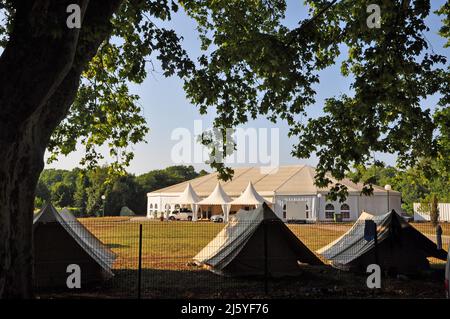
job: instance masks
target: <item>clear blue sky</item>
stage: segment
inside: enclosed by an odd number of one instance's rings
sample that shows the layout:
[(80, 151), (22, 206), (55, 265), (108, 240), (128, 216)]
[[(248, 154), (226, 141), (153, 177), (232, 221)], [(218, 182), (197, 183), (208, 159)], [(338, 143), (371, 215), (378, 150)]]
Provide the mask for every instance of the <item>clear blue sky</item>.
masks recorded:
[[(182, 81), (175, 77), (166, 78), (159, 72), (148, 76), (147, 80), (141, 85), (132, 87), (132, 92), (140, 96), (140, 103), (143, 107), (145, 116), (151, 131), (146, 137), (147, 142), (134, 146), (135, 158), (128, 169), (129, 172), (139, 174), (146, 172), (152, 169), (163, 168), (175, 164), (171, 159), (171, 151), (176, 142), (171, 139), (171, 133), (175, 128), (183, 127), (193, 131), (194, 120), (202, 120), (205, 128), (210, 127), (215, 114), (200, 116), (195, 106), (190, 104), (186, 98), (182, 86)], [(334, 65), (321, 73), (321, 82), (317, 87), (317, 103), (308, 109), (310, 116), (315, 117), (321, 114), (321, 105), (325, 98), (348, 92), (349, 80), (340, 75), (340, 65)], [(265, 128), (278, 127), (280, 131), (280, 164), (306, 163), (312, 165), (316, 164), (316, 157), (301, 160), (291, 157), (290, 153), (295, 140), (287, 137), (288, 128), (286, 123), (280, 122), (275, 125), (264, 119), (249, 122), (248, 127)], [(184, 37), (183, 45), (190, 55), (199, 56), (199, 44), (194, 22), (180, 11), (168, 25), (174, 28), (178, 33)], [(428, 24), (432, 29), (426, 36), (436, 53), (449, 56), (449, 50), (443, 48), (444, 40), (437, 35), (437, 31), (440, 25), (440, 18), (434, 15), (429, 20)], [(291, 27), (295, 27), (300, 19), (306, 17), (306, 10), (301, 1), (288, 0), (288, 9), (285, 24)], [(82, 155), (82, 149), (66, 157), (61, 157), (58, 162), (51, 164), (46, 167), (71, 169), (77, 166)], [(389, 164), (395, 164), (395, 155), (378, 154), (377, 158), (383, 160)], [(423, 102), (423, 107), (427, 108), (436, 104), (437, 96)], [(432, 1), (433, 11), (442, 5), (446, 0), (433, 1)], [(205, 165), (192, 163), (197, 169), (209, 167)]]

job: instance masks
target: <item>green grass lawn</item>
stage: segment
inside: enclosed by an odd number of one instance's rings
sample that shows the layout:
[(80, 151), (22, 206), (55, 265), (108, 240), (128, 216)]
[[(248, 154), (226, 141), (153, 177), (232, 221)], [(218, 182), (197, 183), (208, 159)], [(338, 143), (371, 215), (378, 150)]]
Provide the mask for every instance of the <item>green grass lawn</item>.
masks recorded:
[[(269, 295), (264, 295), (264, 282), (260, 280), (240, 278), (221, 277), (201, 268), (188, 264), (193, 258), (225, 225), (206, 222), (177, 222), (145, 221), (141, 222), (131, 221), (129, 217), (82, 218), (80, 220), (85, 226), (116, 253), (117, 257), (114, 267), (115, 278), (105, 283), (79, 291), (41, 292), (40, 298), (95, 298), (99, 297), (124, 298), (136, 297), (138, 259), (139, 225), (143, 224), (142, 294), (144, 298), (253, 298), (257, 297), (298, 298), (386, 298), (443, 298), (443, 280), (442, 265), (433, 265), (437, 270), (429, 274), (422, 274), (418, 277), (405, 280), (387, 277), (383, 279), (382, 289), (374, 291), (366, 288), (366, 275), (340, 271), (328, 266), (305, 266), (300, 277), (273, 280), (269, 280)], [(317, 250), (343, 234), (352, 224), (331, 224), (287, 225), (313, 252)], [(431, 229), (428, 224), (420, 224), (418, 228), (426, 232)], [(444, 234), (449, 235), (448, 228), (444, 228)]]
[[(435, 228), (431, 223), (427, 222), (414, 222), (410, 224), (423, 233), (434, 235), (435, 233)], [(443, 235), (445, 235), (450, 236), (450, 223), (440, 223), (440, 225), (443, 231)]]
[(163, 222), (157, 221), (139, 222), (132, 222), (121, 219), (120, 221), (112, 219), (105, 221), (96, 221), (92, 219), (81, 219), (82, 223), (103, 242), (109, 246), (118, 256), (114, 268), (117, 269), (132, 269), (137, 268), (137, 262), (139, 239), (139, 224), (143, 225), (142, 259), (144, 268), (172, 270), (183, 270), (191, 269), (185, 264), (189, 261), (207, 244), (212, 240), (223, 227), (223, 224), (209, 223), (175, 222)]
[[(139, 224), (143, 224), (143, 248), (142, 252), (144, 268), (168, 270), (193, 270), (187, 264), (195, 255), (217, 235), (224, 225), (219, 223), (201, 222), (196, 223), (179, 221), (175, 222), (148, 221), (140, 222), (134, 222), (125, 217), (107, 217), (103, 218), (86, 218), (80, 220), (87, 228), (114, 251), (118, 257), (114, 266), (115, 269), (137, 269), (137, 263), (139, 236)], [(311, 250), (315, 251), (328, 244), (347, 231), (352, 224), (308, 224), (300, 225), (289, 224), (288, 226), (299, 239)], [(429, 224), (420, 223), (413, 226), (428, 234), (433, 234), (433, 227)], [(450, 235), (450, 228), (443, 227), (444, 235)], [(448, 240), (444, 240), (445, 249), (448, 249)], [(442, 261), (431, 259), (435, 263), (442, 263)], [(325, 262), (324, 258), (318, 256)]]

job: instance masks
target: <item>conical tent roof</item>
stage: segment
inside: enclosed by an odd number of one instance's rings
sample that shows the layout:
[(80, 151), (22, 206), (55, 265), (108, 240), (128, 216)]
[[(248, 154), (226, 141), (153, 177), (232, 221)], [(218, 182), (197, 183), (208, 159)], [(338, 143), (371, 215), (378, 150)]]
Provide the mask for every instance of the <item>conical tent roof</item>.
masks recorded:
[(201, 198), (197, 195), (192, 186), (190, 183), (188, 183), (182, 194), (176, 199), (176, 202), (179, 204), (195, 204), (201, 201)]
[(250, 180), (247, 187), (243, 193), (237, 198), (230, 203), (232, 205), (258, 205), (267, 202), (256, 190), (253, 185), (251, 181)]
[[(383, 215), (374, 215), (364, 212), (350, 229), (343, 235), (331, 243), (316, 252), (331, 260), (334, 266), (345, 269), (365, 270), (368, 264), (375, 263), (376, 258), (382, 268), (408, 272), (429, 267), (427, 257), (433, 257), (445, 260), (446, 256), (446, 252), (442, 250), (438, 250), (436, 245), (424, 235), (413, 227), (393, 210)], [(377, 226), (377, 235), (378, 243), (376, 252), (374, 240), (368, 241), (364, 238), (365, 224), (366, 220), (373, 220)]]
[(217, 183), (217, 184), (212, 193), (206, 198), (202, 200), (197, 204), (201, 205), (220, 205), (229, 204), (232, 200), (226, 193), (223, 189), (220, 183)]
[(40, 224), (59, 223), (81, 248), (103, 268), (106, 273), (112, 276), (113, 274), (111, 270), (112, 265), (116, 257), (116, 255), (86, 228), (67, 210), (60, 213), (55, 209), (53, 205), (48, 203), (34, 219), (33, 224), (33, 229), (36, 229)]
[(124, 205), (121, 209), (120, 214), (120, 216), (135, 216), (135, 214), (129, 207), (125, 206)]
[(249, 211), (240, 210), (213, 240), (198, 253), (194, 258), (195, 263), (206, 267), (217, 274), (233, 276), (264, 276), (266, 264), (270, 276), (297, 275), (300, 269), (299, 262), (315, 265), (323, 264), (288, 228), (264, 202), (259, 208)]

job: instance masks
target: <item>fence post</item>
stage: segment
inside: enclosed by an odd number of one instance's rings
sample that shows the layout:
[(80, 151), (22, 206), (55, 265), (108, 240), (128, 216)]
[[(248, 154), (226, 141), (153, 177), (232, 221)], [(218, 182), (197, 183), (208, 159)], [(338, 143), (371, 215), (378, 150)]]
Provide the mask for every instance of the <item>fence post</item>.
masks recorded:
[(268, 293), (268, 245), (267, 226), (267, 220), (264, 220), (263, 222), (264, 238), (264, 289), (266, 296)]
[(440, 225), (438, 224), (436, 227), (436, 239), (437, 249), (440, 250), (442, 249), (442, 229)]
[(141, 282), (142, 274), (142, 224), (140, 224), (139, 227), (139, 246), (138, 273), (138, 293), (137, 298), (140, 299), (141, 299), (141, 292), (142, 280)]
[(377, 228), (375, 225), (374, 242), (374, 246), (375, 258), (375, 262), (378, 266), (379, 265), (378, 250), (378, 235)]

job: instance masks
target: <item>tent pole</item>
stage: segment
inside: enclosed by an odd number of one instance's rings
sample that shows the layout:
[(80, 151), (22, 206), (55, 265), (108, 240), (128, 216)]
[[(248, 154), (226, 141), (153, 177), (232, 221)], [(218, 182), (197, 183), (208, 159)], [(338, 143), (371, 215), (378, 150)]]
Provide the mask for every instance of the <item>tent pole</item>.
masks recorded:
[(142, 224), (140, 224), (139, 227), (139, 251), (138, 270), (138, 293), (137, 298), (140, 299), (141, 299), (141, 288), (142, 282), (141, 284), (142, 270)]
[(191, 203), (191, 209), (193, 213), (192, 216), (192, 221), (195, 221), (193, 222), (197, 221), (198, 217), (197, 219), (198, 215), (197, 217), (197, 211), (198, 209), (197, 204), (193, 203)]
[(377, 228), (375, 228), (374, 240), (374, 244), (375, 260), (375, 264), (378, 265), (379, 265), (378, 252), (378, 239)]
[(229, 220), (229, 213), (231, 206), (232, 205), (225, 204), (220, 205), (222, 206), (222, 210), (224, 215), (224, 221), (226, 224)]
[(265, 220), (263, 221), (264, 239), (264, 289), (266, 296), (268, 293), (268, 244), (267, 225), (267, 221)]

